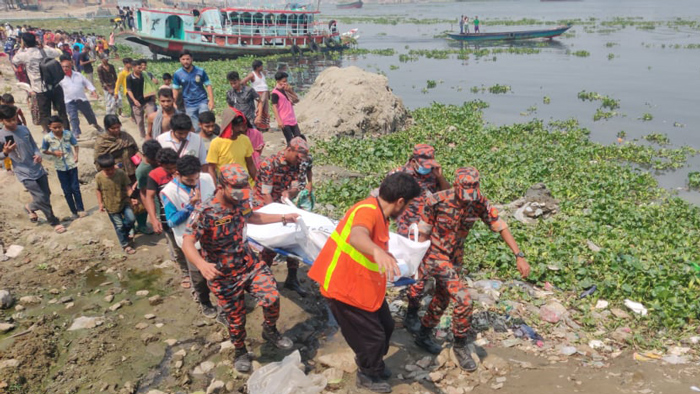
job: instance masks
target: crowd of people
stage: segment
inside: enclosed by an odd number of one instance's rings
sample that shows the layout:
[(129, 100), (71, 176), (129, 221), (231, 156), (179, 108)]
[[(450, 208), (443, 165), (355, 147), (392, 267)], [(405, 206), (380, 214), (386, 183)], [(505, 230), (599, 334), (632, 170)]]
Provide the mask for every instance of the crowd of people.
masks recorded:
[[(20, 122), (13, 98), (2, 95), (0, 109), (2, 155), (33, 199), (24, 208), (30, 220), (36, 223), (39, 210), (59, 234), (68, 231), (53, 213), (47, 172), (42, 165), (44, 156), (53, 163), (68, 206), (76, 219), (86, 216), (78, 175), (80, 129), (78, 111), (96, 130), (94, 162), (99, 171), (94, 180), (98, 207), (112, 222), (119, 244), (128, 256), (139, 252), (133, 237), (154, 232), (166, 236), (172, 260), (176, 262), (181, 274), (180, 286), (191, 290), (203, 314), (226, 325), (235, 349), (234, 366), (240, 372), (250, 372), (253, 362), (246, 345), (244, 292), (254, 295), (264, 311), (263, 338), (280, 349), (291, 349), (295, 344), (275, 328), (280, 314), (279, 290), (270, 269), (277, 254), (269, 249), (255, 250), (246, 240), (246, 224), (294, 223), (298, 214), (266, 214), (259, 211), (262, 206), (313, 191), (313, 163), (307, 142), (298, 125), (293, 106), (299, 99), (287, 82), (288, 75), (281, 71), (275, 73), (276, 87), (269, 92), (261, 62), (256, 60), (245, 78), (234, 70), (227, 75), (230, 86), (218, 123), (215, 113), (214, 88), (206, 71), (194, 64), (190, 52), (181, 52), (179, 70), (161, 76), (162, 82), (147, 70), (147, 61), (124, 58), (120, 73), (102, 56), (97, 71), (105, 100), (106, 114), (99, 125), (85, 92), (96, 93), (89, 60), (73, 57), (43, 43), (33, 32), (22, 32), (22, 48), (11, 58), (14, 65), (24, 67), (38, 105), (37, 120), (45, 132), (39, 149), (24, 120)], [(418, 226), (421, 241), (429, 240), (431, 244), (419, 269), (419, 281), (409, 288), (405, 328), (415, 335), (416, 345), (435, 355), (443, 349), (431, 334), (450, 302), (456, 304), (453, 313), (454, 352), (460, 367), (469, 372), (478, 368), (470, 349), (473, 339), (470, 329), (471, 301), (461, 275), (465, 240), (477, 220), (499, 234), (512, 251), (522, 277), (529, 276), (529, 266), (503, 219), (480, 190), (480, 174), (474, 167), (458, 168), (451, 185), (446, 179), (430, 145), (417, 144), (406, 164), (387, 175), (376, 192), (348, 210), (309, 271), (309, 277), (317, 283), (347, 342), (357, 356), (357, 385), (378, 392), (390, 392), (390, 372), (384, 363), (394, 325), (385, 297), (387, 280), (400, 274), (396, 259), (388, 252), (389, 220), (396, 220), (399, 235), (408, 236), (410, 227)], [(263, 158), (263, 132), (270, 126), (269, 104), (287, 145), (279, 151)], [(286, 258), (287, 276), (282, 285), (304, 297), (310, 292), (298, 281), (299, 260)], [(142, 144), (123, 129), (122, 96), (126, 98)], [(428, 278), (435, 279), (435, 293), (424, 316), (418, 314)], [(60, 81), (50, 80), (51, 61), (55, 57), (62, 74)], [(218, 309), (211, 301), (211, 294), (217, 299)]]

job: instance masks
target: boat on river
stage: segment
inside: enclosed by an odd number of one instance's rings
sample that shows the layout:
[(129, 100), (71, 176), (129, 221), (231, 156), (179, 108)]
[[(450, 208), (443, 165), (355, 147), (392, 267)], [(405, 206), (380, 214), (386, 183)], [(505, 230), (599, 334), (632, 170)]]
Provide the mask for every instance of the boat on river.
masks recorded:
[(136, 31), (119, 33), (127, 40), (148, 47), (154, 55), (164, 55), (176, 59), (183, 50), (188, 50), (196, 60), (231, 58), (248, 55), (260, 56), (290, 53), (296, 55), (305, 52), (316, 52), (342, 49), (346, 46), (342, 42), (335, 20), (326, 23), (319, 20), (319, 10), (311, 5), (299, 6), (288, 6), (284, 8), (247, 8), (243, 7), (221, 8), (211, 7), (191, 10), (139, 8), (135, 14)]
[(475, 42), (484, 41), (505, 41), (520, 40), (542, 38), (552, 38), (561, 35), (572, 27), (571, 25), (567, 25), (549, 29), (523, 31), (501, 32), (479, 33), (449, 34), (447, 35), (454, 40), (463, 41)]
[(359, 1), (337, 3), (336, 6), (337, 9), (358, 9), (363, 7), (363, 1), (361, 0), (357, 0)]

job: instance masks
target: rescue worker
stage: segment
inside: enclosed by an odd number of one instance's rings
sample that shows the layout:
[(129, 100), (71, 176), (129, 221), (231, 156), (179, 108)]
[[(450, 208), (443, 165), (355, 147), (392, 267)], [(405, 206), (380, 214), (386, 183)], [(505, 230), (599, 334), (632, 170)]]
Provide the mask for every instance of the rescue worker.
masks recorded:
[(412, 156), (406, 164), (390, 173), (399, 172), (404, 172), (409, 174), (417, 181), (421, 188), (421, 195), (412, 200), (406, 209), (396, 221), (397, 229), (397, 233), (405, 237), (409, 237), (409, 227), (414, 223), (418, 224), (420, 217), (420, 209), (427, 195), (451, 188), (449, 183), (443, 176), (441, 167), (435, 159), (435, 150), (431, 145), (423, 144), (418, 144), (414, 147)]
[(386, 177), (380, 187), (378, 197), (370, 197), (356, 204), (347, 211), (316, 259), (309, 272), (309, 277), (320, 284), (320, 292), (325, 297), (345, 339), (355, 353), (358, 367), (356, 386), (378, 392), (391, 392), (391, 387), (386, 380), (392, 376), (382, 359), (388, 352), (390, 338), (394, 328), (394, 322), (385, 298), (387, 279), (392, 280), (400, 274), (395, 258), (388, 252), (389, 230), (389, 219), (397, 219), (412, 200), (420, 195), (421, 190), (414, 178), (402, 171)]
[[(425, 144), (418, 144), (414, 147), (412, 156), (406, 164), (392, 172), (404, 172), (410, 175), (417, 181), (421, 188), (421, 195), (411, 201), (406, 209), (399, 217), (396, 221), (397, 229), (397, 234), (401, 235), (405, 237), (409, 237), (409, 229), (412, 224), (418, 224), (420, 217), (420, 210), (427, 196), (442, 190), (450, 189), (450, 185), (444, 177), (442, 173), (442, 168), (435, 159), (435, 150), (432, 146)], [(418, 315), (418, 308), (408, 308), (407, 312), (404, 319), (404, 326), (409, 332), (416, 333), (420, 327), (420, 323)], [(416, 287), (415, 292), (422, 292), (422, 287)], [(416, 285), (423, 286), (422, 282)]]
[[(464, 242), (475, 222), (481, 219), (493, 232), (498, 232), (516, 257), (516, 267), (524, 279), (529, 275), (530, 267), (509, 230), (504, 220), (500, 218), (498, 212), (480, 192), (479, 183), (479, 173), (475, 167), (458, 168), (455, 175), (454, 188), (437, 193), (427, 198), (422, 210), (419, 226), (421, 241), (429, 239), (431, 244), (419, 268), (419, 276), (422, 281), (432, 276), (435, 280), (435, 293), (426, 313), (421, 320), (421, 326), (415, 340), (416, 344), (431, 353), (439, 354), (443, 348), (435, 342), (432, 331), (438, 324), (445, 310), (452, 300), (455, 305), (452, 317), (454, 340), (453, 350), (462, 369), (470, 372), (478, 369), (468, 346), (474, 338), (469, 334), (472, 303), (467, 289), (459, 276), (463, 264)], [(422, 294), (422, 286), (411, 286), (408, 293), (410, 308), (418, 308)]]
[[(280, 203), (283, 196), (293, 200), (299, 192), (299, 179), (300, 175), (299, 164), (307, 157), (309, 149), (307, 142), (300, 137), (294, 137), (285, 149), (265, 159), (260, 165), (255, 183), (255, 196), (254, 200), (255, 210), (274, 202)], [(297, 275), (299, 264), (298, 260), (287, 258), (287, 264), (288, 274), (284, 284), (286, 288), (296, 291), (300, 296), (304, 297), (308, 294), (301, 286), (298, 280)], [(268, 266), (272, 266), (276, 253), (268, 249), (264, 249), (260, 256), (262, 260), (266, 262)]]
[[(252, 211), (250, 203), (250, 186), (248, 182), (248, 175), (239, 164), (228, 164), (221, 168), (215, 195), (210, 199), (197, 206), (189, 218), (183, 239), (183, 250), (188, 260), (196, 266), (207, 281), (227, 319), (230, 338), (235, 348), (234, 366), (238, 372), (250, 372), (252, 359), (249, 355), (244, 341), (246, 337), (246, 311), (244, 299), (244, 290), (256, 297), (263, 309), (264, 319), (262, 337), (280, 349), (290, 349), (293, 345), (292, 341), (279, 333), (276, 327), (280, 309), (280, 302), (275, 280), (268, 266), (254, 255), (245, 240), (245, 230), (246, 222), (257, 224), (281, 223), (295, 222), (298, 214), (265, 214)], [(194, 245), (198, 242), (201, 246), (201, 254)]]

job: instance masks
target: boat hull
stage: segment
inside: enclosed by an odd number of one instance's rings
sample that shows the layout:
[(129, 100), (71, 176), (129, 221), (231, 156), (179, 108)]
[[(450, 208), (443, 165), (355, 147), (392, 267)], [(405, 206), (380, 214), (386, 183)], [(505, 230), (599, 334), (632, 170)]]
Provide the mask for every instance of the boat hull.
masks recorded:
[(363, 3), (362, 0), (350, 3), (342, 3), (336, 4), (336, 8), (339, 9), (358, 9), (363, 7)]
[[(187, 50), (192, 54), (194, 60), (227, 59), (245, 56), (264, 56), (280, 54), (298, 54), (306, 52), (313, 52), (311, 46), (270, 45), (258, 46), (223, 46), (211, 43), (195, 43), (178, 40), (171, 40), (139, 35), (139, 34), (131, 32), (126, 32), (122, 34), (126, 40), (132, 42), (148, 47), (152, 53), (177, 59), (182, 51)], [(332, 47), (316, 45), (316, 49), (319, 51), (341, 50), (345, 48), (338, 43), (338, 46)]]
[(552, 29), (525, 31), (487, 33), (478, 33), (456, 34), (447, 34), (450, 38), (455, 40), (472, 42), (485, 41), (504, 41), (521, 40), (543, 38), (552, 38), (561, 35), (571, 28), (571, 26), (563, 26)]

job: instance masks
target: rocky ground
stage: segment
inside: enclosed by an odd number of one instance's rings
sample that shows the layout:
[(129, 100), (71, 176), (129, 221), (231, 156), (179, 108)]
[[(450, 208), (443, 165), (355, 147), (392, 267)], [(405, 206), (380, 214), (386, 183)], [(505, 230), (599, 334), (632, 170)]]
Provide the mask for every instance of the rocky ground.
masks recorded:
[[(56, 235), (42, 218), (38, 224), (29, 223), (21, 207), (31, 198), (11, 174), (0, 173), (0, 246), (0, 305), (0, 393), (211, 393), (244, 392), (248, 376), (236, 373), (232, 366), (232, 352), (225, 328), (201, 315), (187, 290), (180, 288), (177, 267), (169, 260), (164, 239), (156, 236), (137, 236), (137, 254), (127, 257), (119, 249), (113, 229), (105, 213), (97, 212), (93, 185), (86, 173), (82, 190), (89, 217), (63, 221), (69, 231)], [(562, 306), (564, 300), (575, 296), (552, 289), (540, 289), (518, 282), (473, 281), (469, 284), (477, 307), (475, 324), (480, 331), (474, 350), (481, 360), (479, 370), (469, 375), (456, 368), (449, 347), (449, 318), (444, 319), (436, 334), (445, 341), (446, 350), (436, 358), (417, 348), (400, 323), (406, 303), (398, 288), (390, 290), (389, 299), (397, 324), (386, 364), (395, 372), (391, 380), (395, 393), (568, 393), (686, 393), (699, 384), (700, 368), (697, 363), (698, 336), (690, 336), (684, 341), (655, 354), (634, 347), (635, 336), (626, 324), (636, 318), (631, 310), (609, 309), (603, 304), (597, 305), (593, 321), (577, 321), (576, 314)], [(282, 313), (278, 328), (292, 337), (308, 372), (325, 376), (328, 383), (324, 393), (361, 393), (355, 386), (353, 356), (339, 333), (329, 324), (323, 300), (314, 289), (313, 295), (303, 299), (282, 289)], [(256, 369), (286, 356), (260, 341), (261, 311), (249, 300), (248, 346), (256, 355)], [(525, 218), (556, 213), (555, 202), (540, 188), (511, 208)], [(56, 215), (67, 218), (69, 213), (53, 170), (48, 166)], [(15, 90), (7, 64), (0, 64), (3, 76), (0, 91), (13, 91), (19, 103), (23, 96)], [(92, 156), (89, 139), (82, 142), (81, 169), (87, 173)], [(319, 168), (317, 179), (352, 175), (339, 168)], [(265, 134), (269, 153), (281, 147), (281, 133)], [(285, 278), (284, 264), (273, 268), (277, 279)], [(315, 288), (302, 271), (302, 282), (309, 288)], [(525, 323), (541, 336), (540, 340), (521, 325)], [(125, 129), (134, 134), (134, 124), (125, 120)], [(36, 139), (42, 136), (38, 128), (32, 127)], [(510, 301), (497, 303), (508, 292)]]

